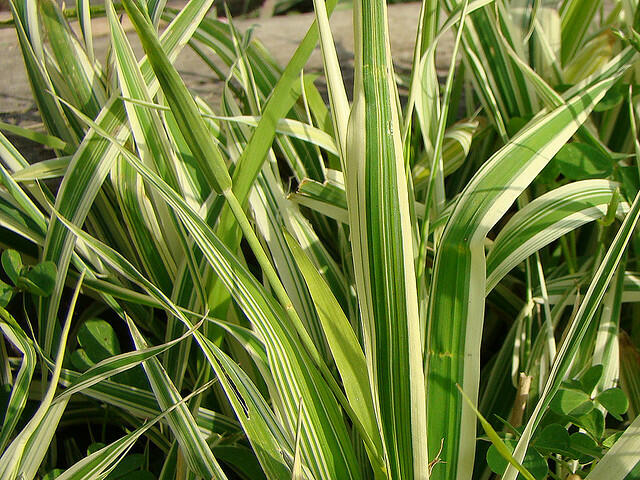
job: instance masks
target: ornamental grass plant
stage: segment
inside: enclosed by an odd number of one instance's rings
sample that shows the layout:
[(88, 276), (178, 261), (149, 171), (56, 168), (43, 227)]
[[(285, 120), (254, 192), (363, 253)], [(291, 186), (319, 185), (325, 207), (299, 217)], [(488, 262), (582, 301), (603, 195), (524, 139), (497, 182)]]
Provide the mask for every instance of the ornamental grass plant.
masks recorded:
[[(396, 75), (390, 52), (386, 4), (380, 0), (354, 0), (355, 85), (346, 87), (328, 22), (336, 0), (314, 0), (315, 21), (284, 69), (247, 33), (207, 15), (214, 0), (191, 0), (180, 10), (169, 9), (162, 0), (129, 0), (97, 6), (81, 0), (65, 11), (51, 0), (10, 0), (13, 23), (43, 128), (39, 131), (0, 126), (50, 147), (50, 160), (31, 162), (0, 133), (0, 241), (2, 252), (0, 376), (3, 387), (0, 432), (0, 479), (428, 479), (632, 479), (640, 458), (640, 287), (636, 225), (640, 216), (640, 144), (637, 136), (640, 8), (637, 1), (423, 0), (412, 66), (409, 76)], [(190, 92), (172, 63), (184, 48), (193, 48), (225, 87), (218, 112)], [(106, 16), (112, 44), (106, 60), (95, 57), (91, 18)], [(449, 72), (439, 80), (434, 63), (441, 37), (448, 31), (455, 36)], [(302, 69), (318, 43), (322, 51), (326, 96)], [(145, 54), (137, 58), (120, 21), (126, 15)], [(409, 92), (401, 102), (399, 84)]]

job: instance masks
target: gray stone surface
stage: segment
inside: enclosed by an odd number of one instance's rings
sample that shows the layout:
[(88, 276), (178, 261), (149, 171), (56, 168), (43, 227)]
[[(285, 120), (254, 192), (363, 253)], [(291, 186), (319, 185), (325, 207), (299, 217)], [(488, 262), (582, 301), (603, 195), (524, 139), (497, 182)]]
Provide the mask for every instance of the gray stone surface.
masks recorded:
[[(25, 127), (41, 128), (40, 118), (34, 103), (14, 28), (0, 28), (0, 99), (0, 121)], [(266, 18), (237, 19), (233, 22), (241, 32), (252, 28), (254, 37), (261, 41), (281, 66), (286, 65), (314, 19), (313, 13)], [(407, 72), (410, 67), (420, 7), (420, 3), (393, 4), (389, 8), (389, 25), (393, 60), (398, 72)], [(223, 85), (197, 55), (189, 48), (185, 48), (176, 61), (176, 67), (191, 90), (218, 111)], [(331, 18), (332, 31), (348, 92), (350, 92), (353, 73), (353, 44), (352, 9), (335, 10)], [(104, 64), (109, 46), (109, 30), (105, 18), (96, 18), (92, 23), (96, 59)], [(18, 136), (6, 135), (16, 148), (32, 162), (52, 157), (52, 151)], [(453, 42), (452, 35), (441, 40), (437, 65), (440, 72), (446, 71)], [(322, 73), (322, 62), (320, 48), (316, 47), (305, 68), (306, 73)], [(142, 50), (132, 27), (125, 18), (123, 24), (138, 58), (142, 57)], [(185, 0), (169, 0), (170, 5), (179, 8)], [(0, 24), (11, 16), (6, 12), (0, 12)], [(321, 75), (317, 82), (320, 91), (325, 90)], [(78, 27), (72, 23), (73, 29)]]
[[(0, 29), (0, 92), (0, 119), (12, 122), (29, 123), (38, 119), (33, 111), (34, 105), (14, 29)], [(299, 14), (279, 17), (256, 19), (238, 19), (233, 22), (242, 32), (253, 26), (254, 34), (283, 66), (288, 62), (313, 20), (313, 14)], [(391, 43), (394, 62), (399, 71), (407, 70), (410, 66), (419, 12), (419, 3), (393, 4), (389, 9), (389, 16)], [(190, 49), (186, 48), (176, 61), (176, 66), (191, 89), (215, 107), (220, 94), (221, 86), (203, 63)], [(341, 9), (334, 12), (331, 19), (333, 33), (340, 61), (348, 77), (352, 69), (353, 53), (352, 10)], [(108, 29), (105, 19), (95, 19), (93, 23), (95, 48), (97, 57), (101, 62), (105, 60), (109, 42)], [(306, 72), (321, 72), (322, 68), (320, 49), (316, 48), (306, 67)], [(444, 53), (439, 60), (439, 68), (446, 68), (447, 57), (446, 52), (450, 51), (452, 39), (448, 37), (444, 41), (440, 50)], [(141, 49), (132, 32), (129, 37), (137, 53), (141, 55)], [(131, 26), (125, 23), (125, 28), (131, 33)]]

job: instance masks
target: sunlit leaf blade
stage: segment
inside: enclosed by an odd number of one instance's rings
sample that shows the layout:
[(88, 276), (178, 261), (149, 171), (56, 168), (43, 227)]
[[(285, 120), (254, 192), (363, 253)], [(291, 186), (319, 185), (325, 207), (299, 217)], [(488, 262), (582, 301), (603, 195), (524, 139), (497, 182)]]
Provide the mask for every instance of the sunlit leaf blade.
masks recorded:
[[(162, 207), (157, 205), (150, 209), (148, 199), (139, 177), (125, 161), (117, 162), (117, 173), (113, 176), (117, 194), (142, 262), (150, 273), (153, 280), (166, 292), (170, 290), (176, 274), (177, 267), (175, 259), (176, 253), (171, 251), (175, 244), (174, 238), (181, 231), (173, 225), (172, 219)], [(132, 133), (143, 161), (152, 167), (176, 189), (178, 185), (176, 167), (179, 161), (172, 149), (157, 112), (126, 101), (125, 106), (132, 129)], [(124, 31), (115, 17), (115, 12), (111, 4), (107, 9), (120, 84), (123, 94), (127, 97), (150, 102), (150, 96)], [(180, 252), (188, 259), (188, 254)]]
[(498, 434), (491, 425), (476, 408), (471, 400), (467, 397), (462, 389), (460, 389), (461, 394), (467, 404), (474, 412), (481, 424), (485, 432), (494, 446), (505, 460), (522, 474), (525, 479), (530, 480), (534, 480), (534, 478), (529, 471), (520, 464), (517, 461), (513, 456)]
[[(284, 118), (298, 97), (291, 94), (296, 90), (292, 88), (299, 79), (299, 75), (316, 45), (319, 36), (316, 22), (314, 22), (306, 33), (280, 77), (263, 109), (261, 119), (249, 142), (243, 151), (234, 174), (233, 183), (234, 192), (242, 204), (246, 200), (249, 190), (262, 166), (267, 153), (272, 144), (276, 129), (278, 120)], [(336, 0), (329, 0), (326, 6), (329, 16), (336, 4)]]
[(172, 113), (176, 118), (182, 134), (185, 138), (198, 163), (199, 167), (214, 189), (219, 193), (231, 188), (231, 180), (219, 150), (213, 142), (204, 122), (200, 116), (196, 104), (164, 50), (151, 25), (135, 3), (125, 0), (124, 5), (132, 21), (138, 32), (140, 40), (146, 52), (149, 61), (171, 108)]
[[(316, 312), (308, 292), (304, 287), (304, 280), (291, 256), (282, 232), (282, 225), (289, 224), (302, 216), (296, 206), (286, 199), (284, 192), (271, 168), (265, 166), (257, 178), (254, 191), (250, 194), (249, 202), (255, 221), (258, 232), (265, 241), (275, 268), (287, 296), (286, 302), (290, 301), (310, 335), (315, 347), (323, 358), (327, 357), (325, 340), (320, 327)], [(243, 144), (247, 130), (239, 125), (229, 125), (229, 133), (235, 144)], [(227, 113), (235, 114), (240, 108), (233, 99), (226, 97), (224, 107)], [(258, 108), (255, 104), (253, 108)]]
[(388, 39), (386, 5), (381, 2), (365, 0), (354, 4), (355, 58), (354, 101), (349, 122), (345, 168), (345, 177), (356, 285), (363, 324), (364, 342), (376, 408), (379, 412), (379, 421), (391, 477), (399, 478), (422, 478), (427, 476), (427, 461), (424, 376), (420, 340), (416, 282), (412, 255), (413, 245), (409, 214), (409, 197), (402, 149), (397, 91), (393, 81)]
[(88, 59), (91, 63), (95, 62), (95, 56), (93, 48), (93, 38), (91, 24), (90, 2), (87, 0), (76, 0), (76, 8), (78, 20)]
[(170, 414), (177, 408), (184, 406), (186, 401), (192, 397), (199, 394), (211, 385), (211, 381), (170, 407), (148, 422), (136, 430), (95, 452), (94, 452), (75, 464), (58, 477), (63, 480), (92, 480), (107, 475), (121, 461), (126, 454), (133, 446), (137, 440), (158, 422)]
[[(56, 207), (62, 215), (78, 223), (83, 222), (101, 185), (116, 159), (118, 154), (117, 149), (107, 140), (90, 129), (73, 157), (56, 198)], [(55, 316), (62, 292), (63, 283), (66, 276), (71, 255), (73, 238), (64, 226), (54, 220), (49, 224), (43, 256), (44, 260), (56, 260), (58, 267), (56, 287), (52, 296), (42, 302), (39, 317), (39, 338), (45, 352), (50, 352), (55, 324)], [(192, 0), (166, 29), (162, 38), (162, 44), (173, 59), (190, 37), (197, 26), (198, 22), (206, 13), (211, 4), (211, 0)], [(101, 127), (123, 141), (128, 137), (130, 133), (124, 120), (125, 111), (122, 103), (115, 95), (103, 108), (96, 121)], [(145, 58), (140, 66), (144, 79), (148, 83), (150, 93), (155, 93), (158, 88), (157, 82), (152, 82), (152, 69)]]
[(200, 323), (193, 329), (189, 330), (180, 337), (164, 344), (150, 347), (120, 354), (106, 359), (96, 364), (83, 373), (71, 384), (63, 392), (58, 395), (54, 401), (60, 401), (64, 398), (83, 391), (104, 380), (139, 365), (146, 360), (156, 356), (192, 335), (195, 328), (199, 327)]
[(562, 33), (561, 45), (562, 43), (561, 56), (562, 64), (566, 65), (573, 57), (583, 41), (592, 20), (600, 8), (603, 0), (594, 0), (587, 3), (575, 0), (565, 0), (560, 10)]
[(269, 478), (280, 479), (291, 479), (291, 466), (288, 464), (293, 453), (291, 438), (286, 435), (266, 403), (260, 394), (243, 371), (232, 360), (213, 344), (211, 344), (211, 350), (218, 360), (214, 365), (219, 380), (223, 386), (249, 440), (253, 445), (262, 467)]
[[(305, 421), (303, 444), (309, 468), (322, 477), (332, 478), (332, 470), (348, 477), (359, 478), (354, 456), (337, 403), (326, 384), (297, 340), (282, 322), (287, 317), (282, 308), (267, 295), (264, 289), (222, 244), (198, 215), (190, 209), (183, 200), (152, 172), (147, 169), (131, 154), (121, 147), (120, 152), (125, 155), (138, 172), (158, 190), (179, 216), (200, 247), (212, 266), (221, 277), (236, 300), (265, 342), (276, 384), (284, 403), (282, 413), (292, 425), (297, 414), (297, 392), (301, 392), (303, 397), (308, 399), (306, 413), (310, 419)], [(104, 259), (154, 294), (159, 299), (163, 298), (161, 292), (137, 272), (132, 265), (114, 251), (92, 239), (65, 220), (66, 227), (72, 229), (75, 234), (88, 241), (90, 248), (95, 249)], [(180, 317), (182, 316), (175, 306), (171, 306), (170, 310)], [(203, 339), (199, 337), (202, 349), (206, 347)], [(319, 434), (323, 440), (317, 441)], [(170, 306), (164, 298), (165, 305)], [(327, 464), (328, 457), (332, 463)]]
[(623, 259), (617, 267), (617, 271), (607, 293), (602, 302), (603, 306), (600, 315), (597, 335), (595, 343), (592, 361), (592, 365), (603, 365), (604, 369), (603, 375), (595, 390), (597, 393), (607, 389), (617, 387), (620, 379), (620, 354), (619, 341), (622, 300), (624, 289), (626, 259)]
[(61, 139), (69, 145), (77, 146), (78, 142), (76, 134), (70, 127), (59, 102), (51, 94), (55, 89), (51, 79), (42, 62), (42, 45), (32, 36), (26, 15), (21, 4), (11, 1), (9, 3), (15, 23), (15, 27), (26, 68), (27, 77), (30, 83), (36, 104), (39, 110), (48, 133)]
[[(484, 104), (488, 111), (494, 114), (494, 122), (499, 131), (504, 129), (504, 122), (515, 116), (525, 116), (530, 115), (534, 106), (535, 98), (531, 94), (525, 78), (506, 53), (500, 39), (502, 35), (510, 36), (511, 32), (508, 25), (511, 21), (506, 11), (506, 6), (501, 4), (486, 6), (470, 15), (470, 22), (463, 35), (464, 51), (474, 75), (474, 82)], [(464, 3), (458, 0), (449, 0), (445, 3), (449, 10)], [(515, 43), (513, 38), (507, 38), (510, 43)]]
[[(129, 31), (124, 5), (109, 1), (103, 6), (79, 0), (69, 10), (48, 0), (9, 0), (14, 19), (0, 23), (15, 30), (43, 126), (0, 128), (28, 148), (20, 152), (0, 134), (0, 271), (0, 302), (18, 322), (0, 320), (0, 402), (9, 409), (0, 426), (0, 480), (43, 477), (184, 480), (226, 476), (247, 479), (467, 479), (489, 477), (489, 468), (513, 480), (521, 462), (533, 476), (588, 474), (601, 458), (620, 479), (640, 469), (633, 425), (617, 450), (615, 441), (640, 410), (640, 356), (635, 315), (640, 296), (635, 225), (640, 214), (638, 167), (636, 58), (640, 15), (634, 1), (602, 2), (527, 0), (423, 0), (419, 15), (402, 21), (419, 23), (410, 75), (391, 64), (385, 1), (359, 0), (354, 4), (355, 50), (353, 96), (345, 96), (345, 72), (336, 55), (336, 25), (328, 20), (336, 1), (314, 0), (315, 21), (284, 71), (243, 22), (207, 15), (212, 0), (192, 0), (181, 10), (166, 7), (165, 0), (125, 0), (138, 32)], [(564, 381), (579, 389), (587, 416), (570, 418), (585, 434), (547, 413)], [(567, 443), (559, 453), (542, 447), (539, 430), (549, 422)], [(70, 333), (61, 311), (79, 279), (83, 285)], [(491, 440), (512, 463), (508, 469), (494, 446), (485, 458), (487, 443), (476, 436), (477, 408)], [(175, 57), (187, 41), (201, 64), (180, 78), (184, 64)], [(324, 77), (301, 72), (319, 39)], [(458, 30), (464, 50), (460, 64), (448, 48), (450, 30)], [(106, 57), (92, 50), (104, 23), (108, 28)], [(573, 441), (586, 443), (577, 464), (567, 450)], [(105, 446), (81, 444), (80, 428)], [(462, 402), (455, 384), (470, 398), (471, 408)], [(397, 11), (417, 13), (417, 6), (399, 6)], [(220, 81), (222, 96), (207, 87)], [(138, 60), (140, 39), (148, 56)], [(604, 411), (624, 423), (604, 421)]]
[(314, 0), (314, 6), (320, 39), (320, 43), (323, 56), (323, 64), (326, 76), (334, 128), (337, 141), (340, 152), (340, 158), (344, 162), (346, 150), (348, 117), (349, 117), (349, 105), (344, 87), (344, 83), (328, 18), (327, 7), (324, 0)]
[(34, 223), (37, 227), (39, 234), (44, 235), (46, 231), (46, 221), (44, 216), (38, 207), (24, 190), (18, 185), (13, 177), (3, 164), (7, 164), (11, 169), (11, 165), (15, 166), (24, 160), (22, 157), (4, 135), (0, 134), (0, 159), (3, 163), (0, 163), (0, 182), (6, 190), (13, 198), (22, 213), (28, 216)]
[[(620, 262), (637, 224), (640, 219), (640, 194), (638, 194), (608, 250), (594, 274), (588, 289), (558, 351), (544, 389), (520, 439), (514, 453), (516, 459), (523, 457), (532, 435), (538, 425), (543, 414), (563, 381), (578, 350), (589, 326), (593, 319)], [(508, 468), (504, 477), (510, 480), (515, 479), (515, 473)]]
[(475, 446), (475, 417), (472, 411), (461, 402), (455, 384), (459, 384), (473, 403), (477, 403), (486, 269), (483, 241), (489, 231), (507, 210), (521, 192), (535, 177), (553, 156), (575, 132), (594, 106), (616, 79), (610, 78), (595, 82), (565, 105), (535, 118), (511, 141), (482, 166), (464, 190), (446, 227), (436, 259), (430, 302), (427, 356), (427, 379), (441, 378), (447, 381), (428, 381), (427, 400), (429, 415), (429, 435), (431, 442), (446, 438), (442, 456), (447, 463), (432, 472), (439, 478), (446, 478), (453, 474), (466, 476), (470, 475)]
[(67, 99), (87, 115), (95, 119), (106, 99), (106, 95), (89, 59), (71, 32), (57, 5), (52, 1), (47, 1), (38, 2), (42, 13), (41, 17), (47, 34), (49, 38), (53, 54), (59, 68), (59, 73), (74, 87), (70, 90), (71, 98)]
[[(443, 172), (446, 177), (462, 166), (470, 150), (474, 135), (478, 131), (479, 121), (469, 121), (456, 124), (447, 129), (444, 136), (442, 149), (443, 165)], [(414, 185), (415, 189), (425, 188), (430, 174), (429, 155), (425, 155), (418, 159), (412, 170)]]
[(23, 357), (20, 368), (17, 374), (12, 388), (10, 397), (6, 407), (4, 419), (0, 432), (0, 452), (4, 450), (13, 433), (15, 428), (18, 423), (28, 397), (29, 387), (35, 367), (36, 358), (34, 349), (30, 341), (18, 324), (9, 314), (6, 310), (0, 309), (0, 316), (2, 321), (0, 328), (5, 337), (21, 352)]
[[(513, 268), (534, 252), (571, 231), (586, 223), (603, 217), (615, 191), (620, 185), (604, 180), (584, 180), (560, 187), (536, 199), (517, 212), (502, 229), (496, 238), (492, 248), (487, 256), (487, 279), (486, 288), (488, 292)], [(619, 204), (618, 215), (623, 216), (628, 209), (628, 205)]]
[(10, 124), (0, 121), (0, 130), (6, 132), (28, 139), (32, 141), (51, 148), (62, 151), (69, 154), (72, 150), (66, 143), (57, 137), (15, 125)]
[(49, 444), (68, 402), (64, 401), (53, 404), (55, 394), (60, 376), (65, 355), (67, 341), (84, 274), (81, 274), (76, 285), (61, 332), (51, 376), (44, 395), (35, 412), (26, 424), (3, 452), (0, 458), (0, 479), (5, 480), (11, 480), (22, 477), (33, 478), (47, 452)]
[[(205, 439), (198, 430), (195, 420), (187, 405), (183, 403), (180, 395), (176, 388), (157, 358), (151, 357), (142, 362), (144, 369), (160, 406), (164, 410), (175, 404), (180, 405), (166, 416), (173, 432), (191, 469), (200, 476), (206, 478), (226, 480), (226, 476), (213, 454)], [(128, 325), (137, 349), (147, 349), (148, 345), (132, 321), (128, 321)]]
[(376, 450), (370, 453), (373, 461), (379, 463), (382, 456), (382, 444), (376, 421), (365, 357), (359, 344), (356, 336), (335, 297), (320, 275), (300, 247), (288, 233), (285, 238), (305, 279), (315, 304), (332, 354), (342, 378), (347, 397), (364, 430), (364, 434), (368, 435)]
[[(108, 404), (120, 409), (137, 418), (145, 419), (159, 415), (161, 411), (153, 394), (146, 390), (139, 389), (107, 379), (92, 385), (85, 385), (82, 391), (83, 395)], [(241, 430), (237, 421), (206, 408), (200, 408), (197, 413), (196, 421), (203, 435), (208, 436), (218, 433), (225, 433), (234, 434)], [(80, 385), (82, 374), (66, 369), (62, 369), (60, 385), (67, 386)]]
[(298, 187), (298, 190), (290, 195), (289, 198), (300, 205), (313, 209), (318, 212), (340, 222), (347, 224), (349, 221), (344, 183), (341, 178), (339, 183), (335, 183), (330, 179), (322, 183), (309, 179), (304, 179)]

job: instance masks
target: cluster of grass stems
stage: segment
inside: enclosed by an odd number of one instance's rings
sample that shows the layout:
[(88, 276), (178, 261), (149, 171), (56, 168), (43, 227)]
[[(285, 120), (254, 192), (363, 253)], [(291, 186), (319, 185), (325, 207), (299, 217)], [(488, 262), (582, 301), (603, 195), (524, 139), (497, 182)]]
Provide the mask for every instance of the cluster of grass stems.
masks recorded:
[[(355, 80), (347, 95), (328, 20), (336, 0), (314, 0), (316, 20), (283, 70), (251, 36), (206, 15), (214, 0), (191, 0), (179, 12), (165, 7), (164, 0), (106, 2), (103, 9), (83, 0), (64, 12), (53, 0), (9, 0), (15, 30), (44, 131), (11, 130), (49, 146), (52, 159), (32, 164), (0, 133), (0, 245), (8, 277), (16, 257), (26, 264), (55, 263), (50, 292), (39, 296), (17, 285), (7, 310), (0, 309), (0, 365), (5, 413), (0, 415), (0, 480), (129, 478), (186, 479), (489, 479), (488, 445), (504, 459), (504, 480), (536, 477), (525, 461), (542, 448), (541, 431), (551, 425), (572, 434), (592, 433), (586, 424), (553, 417), (553, 400), (598, 364), (601, 373), (584, 395), (607, 405), (600, 393), (621, 386), (630, 404), (613, 417), (607, 414), (602, 439), (613, 433), (616, 443), (593, 439), (597, 454), (572, 459), (570, 451), (548, 452), (538, 477), (624, 480), (640, 459), (640, 332), (637, 222), (640, 217), (637, 83), (640, 12), (638, 0), (422, 0), (411, 75), (396, 76), (390, 53), (386, 3), (381, 0), (354, 0)], [(192, 48), (225, 86), (218, 113), (190, 92), (172, 64), (183, 48)], [(303, 67), (318, 43), (322, 51), (328, 105)], [(106, 16), (112, 46), (106, 59), (95, 57), (91, 17)], [(441, 37), (449, 31), (456, 39), (445, 81), (439, 81), (434, 61)], [(121, 23), (123, 14), (131, 21), (146, 55), (137, 59)], [(400, 101), (398, 81), (408, 88), (408, 97)]]

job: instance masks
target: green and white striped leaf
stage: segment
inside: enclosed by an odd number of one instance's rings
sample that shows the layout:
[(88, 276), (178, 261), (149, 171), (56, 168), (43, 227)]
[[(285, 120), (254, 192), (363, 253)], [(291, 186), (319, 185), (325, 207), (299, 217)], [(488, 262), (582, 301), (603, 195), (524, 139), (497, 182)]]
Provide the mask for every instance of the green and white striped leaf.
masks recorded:
[[(64, 216), (80, 224), (85, 218), (102, 183), (117, 158), (118, 152), (111, 142), (90, 129), (73, 157), (56, 198), (56, 209)], [(58, 275), (55, 288), (51, 297), (42, 301), (39, 318), (39, 335), (45, 353), (49, 351), (53, 336), (55, 321), (54, 316), (61, 297), (63, 283), (66, 276), (71, 255), (73, 238), (64, 226), (60, 225), (57, 221), (52, 221), (49, 225), (43, 256), (43, 261), (55, 259), (58, 267)], [(163, 33), (162, 44), (173, 59), (192, 35), (200, 20), (206, 13), (211, 4), (211, 0), (191, 0)], [(100, 127), (124, 141), (130, 133), (124, 119), (125, 111), (122, 102), (116, 97), (111, 97), (96, 120)], [(152, 81), (152, 71), (146, 59), (141, 64), (142, 75), (148, 83), (150, 93), (155, 93), (158, 87), (157, 83)]]
[[(220, 242), (196, 213), (191, 211), (187, 204), (158, 177), (139, 163), (137, 159), (121, 147), (120, 151), (146, 180), (153, 184), (175, 210), (200, 247), (212, 266), (221, 277), (265, 343), (271, 364), (271, 369), (283, 403), (281, 412), (289, 421), (288, 428), (295, 424), (299, 391), (307, 401), (304, 442), (305, 456), (311, 471), (322, 478), (333, 478), (331, 471), (354, 478), (359, 478), (351, 445), (335, 399), (305, 351), (282, 323), (287, 316), (283, 309), (268, 296), (264, 290), (237, 260)], [(139, 283), (167, 306), (171, 305), (161, 292), (137, 272), (132, 265), (114, 251), (96, 241), (64, 220), (65, 225), (77, 235), (85, 240), (90, 248), (94, 249), (109, 263), (131, 279)], [(176, 307), (170, 306), (176, 316), (183, 317)], [(203, 339), (199, 338), (200, 346), (204, 348)], [(322, 441), (318, 442), (318, 435), (321, 435)], [(332, 463), (327, 465), (329, 457)]]
[(56, 478), (63, 480), (92, 480), (98, 478), (103, 478), (113, 470), (140, 437), (152, 428), (155, 424), (169, 415), (177, 408), (185, 406), (185, 402), (193, 396), (200, 394), (211, 385), (211, 381), (199, 389), (196, 390), (179, 402), (171, 406), (157, 416), (134, 431), (93, 453), (88, 456), (68, 469), (61, 475)]
[(171, 108), (171, 112), (176, 118), (182, 134), (187, 142), (202, 172), (214, 190), (219, 193), (231, 188), (231, 180), (219, 150), (213, 141), (202, 119), (199, 115), (196, 104), (170, 60), (154, 30), (138, 6), (134, 2), (125, 0), (123, 4), (130, 18), (136, 29), (150, 64)]
[(79, 393), (88, 388), (106, 379), (139, 365), (146, 360), (155, 357), (192, 335), (195, 330), (202, 324), (203, 319), (191, 329), (181, 336), (167, 343), (117, 355), (106, 359), (96, 364), (81, 374), (76, 381), (69, 385), (67, 389), (57, 396), (54, 401), (54, 403), (74, 394)]
[[(90, 398), (106, 403), (140, 419), (146, 419), (162, 414), (155, 397), (151, 392), (115, 382), (107, 379), (83, 389), (82, 394)], [(216, 434), (237, 434), (240, 430), (240, 426), (236, 420), (206, 408), (201, 407), (196, 414), (196, 419), (201, 433), (206, 437)], [(60, 384), (69, 386), (80, 383), (81, 374), (64, 368), (61, 373)]]
[(259, 459), (261, 465), (268, 478), (279, 479), (291, 479), (291, 466), (289, 462), (293, 455), (292, 438), (286, 434), (262, 397), (245, 373), (232, 360), (213, 344), (211, 344), (211, 350), (218, 360), (214, 367), (219, 379), (224, 388), (237, 416)]
[(348, 400), (358, 420), (362, 425), (362, 434), (369, 436), (367, 447), (376, 449), (369, 452), (373, 466), (379, 468), (383, 457), (382, 442), (375, 417), (369, 377), (366, 373), (367, 367), (364, 354), (348, 320), (329, 287), (300, 247), (290, 235), (286, 233), (285, 238), (302, 273), (311, 294), (326, 336), (329, 347), (341, 376)]
[(93, 64), (95, 61), (95, 55), (93, 47), (93, 39), (91, 21), (90, 2), (87, 0), (76, 0), (76, 11), (79, 24), (86, 53), (89, 61)]
[[(514, 457), (519, 460), (523, 458), (531, 438), (541, 418), (564, 379), (601, 302), (620, 262), (637, 224), (640, 219), (640, 194), (638, 194), (607, 252), (594, 274), (590, 285), (565, 335), (564, 340), (557, 354), (547, 381), (534, 410), (530, 417), (514, 452)], [(503, 478), (510, 480), (514, 480), (516, 476), (514, 472), (508, 468)]]
[(5, 309), (0, 309), (0, 328), (5, 336), (22, 354), (22, 359), (19, 371), (16, 376), (11, 389), (11, 394), (6, 407), (4, 418), (0, 432), (0, 451), (4, 451), (18, 423), (27, 401), (31, 381), (35, 367), (36, 359), (35, 351), (30, 341), (24, 332), (10, 314)]
[(35, 102), (40, 112), (47, 131), (50, 135), (60, 138), (69, 145), (77, 146), (78, 140), (76, 134), (71, 128), (60, 103), (50, 92), (54, 92), (55, 88), (47, 70), (43, 64), (43, 44), (38, 32), (37, 23), (37, 17), (34, 11), (37, 7), (36, 2), (27, 2), (23, 5), (12, 0), (9, 4), (11, 9), (28, 79), (30, 83)]
[(453, 475), (470, 476), (475, 447), (475, 415), (460, 399), (455, 384), (459, 384), (475, 405), (478, 396), (480, 357), (486, 277), (486, 266), (483, 243), (489, 231), (521, 193), (560, 148), (568, 141), (617, 77), (612, 76), (607, 79), (595, 82), (562, 106), (548, 113), (543, 112), (532, 120), (521, 132), (484, 164), (464, 190), (447, 224), (435, 262), (430, 301), (427, 355), (427, 401), (429, 420), (429, 437), (432, 443), (446, 438), (442, 456), (447, 463), (432, 472), (437, 478), (447, 478)]
[[(462, 166), (470, 150), (473, 139), (479, 125), (478, 120), (467, 121), (456, 124), (447, 129), (444, 135), (442, 149), (443, 171), (445, 177), (453, 173)], [(429, 155), (424, 154), (416, 163), (412, 169), (414, 188), (418, 189), (426, 187), (430, 173)]]
[[(462, 35), (466, 62), (474, 76), (475, 91), (479, 93), (486, 110), (492, 114), (492, 119), (501, 134), (505, 133), (504, 125), (511, 117), (525, 117), (531, 113), (535, 104), (535, 97), (530, 90), (525, 78), (506, 53), (500, 37), (505, 36), (511, 45), (518, 44), (522, 49), (523, 45), (512, 38), (514, 27), (504, 4), (499, 2), (495, 5), (489, 5), (471, 14), (469, 24)], [(450, 12), (463, 2), (457, 0), (447, 0), (446, 5)]]
[[(213, 454), (205, 439), (200, 432), (193, 416), (187, 404), (183, 403), (180, 395), (176, 388), (157, 358), (151, 357), (143, 361), (143, 366), (159, 405), (164, 411), (174, 404), (179, 404), (177, 408), (166, 415), (172, 431), (181, 447), (182, 452), (191, 469), (199, 476), (206, 478), (226, 480), (226, 476)], [(128, 325), (137, 350), (150, 348), (136, 327), (134, 323), (129, 320)]]
[(329, 175), (324, 183), (309, 179), (304, 179), (300, 184), (296, 192), (289, 195), (290, 199), (300, 205), (314, 210), (323, 215), (345, 224), (348, 224), (349, 220), (347, 207), (346, 194), (342, 177), (339, 183), (332, 181)]
[(602, 0), (594, 0), (589, 2), (585, 2), (577, 0), (565, 0), (560, 10), (562, 34), (561, 37), (561, 56), (562, 64), (566, 65), (576, 53), (580, 47), (593, 19), (602, 5)]
[(602, 301), (603, 305), (600, 316), (597, 335), (594, 346), (592, 365), (603, 365), (604, 369), (602, 377), (596, 388), (596, 393), (618, 386), (620, 375), (620, 358), (618, 337), (620, 332), (620, 318), (624, 285), (626, 260), (623, 259), (617, 269), (614, 280), (607, 293)]
[(21, 478), (32, 479), (35, 475), (43, 459), (47, 452), (52, 438), (67, 404), (67, 400), (53, 404), (55, 393), (57, 388), (66, 349), (67, 340), (76, 304), (84, 276), (81, 274), (74, 291), (60, 336), (52, 372), (45, 394), (34, 414), (5, 450), (0, 458), (0, 480), (12, 480)]
[[(89, 58), (72, 33), (57, 4), (49, 0), (39, 2), (41, 17), (58, 70), (62, 81), (54, 82), (58, 92), (69, 101), (90, 117), (95, 118), (106, 101), (106, 94)], [(50, 72), (55, 70), (49, 68)]]
[(407, 186), (399, 117), (399, 103), (390, 55), (386, 6), (382, 1), (364, 0), (354, 4), (355, 66), (354, 99), (348, 126), (346, 159), (344, 170), (357, 296), (362, 317), (364, 344), (374, 399), (391, 478), (424, 478), (428, 476), (425, 392), (418, 313), (417, 290), (413, 260), (413, 242), (409, 211), (410, 198)]
[(26, 128), (10, 124), (0, 121), (0, 130), (32, 141), (51, 148), (67, 153), (71, 153), (72, 149), (63, 141), (59, 138)]
[[(619, 185), (607, 180), (584, 180), (560, 187), (539, 197), (517, 212), (502, 229), (496, 238), (486, 260), (486, 289), (488, 293), (512, 269), (529, 256), (555, 240), (585, 224), (596, 220), (605, 216), (611, 199)], [(618, 204), (617, 215), (622, 218), (628, 210), (628, 204)]]
[[(34, 203), (27, 193), (20, 187), (6, 168), (0, 162), (0, 182), (4, 187), (22, 213), (30, 218), (37, 230), (38, 234), (44, 236), (46, 231), (47, 223), (44, 216), (38, 207)], [(15, 155), (20, 155), (0, 132), (0, 159), (8, 164), (11, 163), (10, 157), (16, 158)]]

